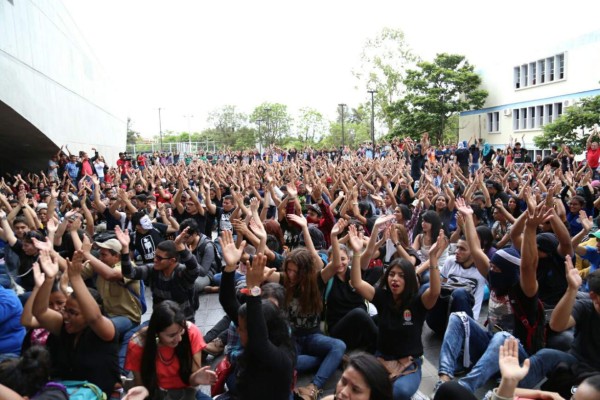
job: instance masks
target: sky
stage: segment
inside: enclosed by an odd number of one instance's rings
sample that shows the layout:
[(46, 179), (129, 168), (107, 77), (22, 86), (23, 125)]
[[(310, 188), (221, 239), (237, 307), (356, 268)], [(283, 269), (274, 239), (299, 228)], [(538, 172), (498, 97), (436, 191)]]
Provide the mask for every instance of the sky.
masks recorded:
[(522, 53), (528, 62), (527, 51), (533, 51), (539, 39), (547, 42), (562, 41), (598, 28), (593, 19), (600, 10), (600, 2), (586, 0), (558, 1), (521, 0), (491, 1), (457, 0), (402, 1), (310, 0), (299, 2), (280, 0), (224, 0), (218, 1), (184, 0), (159, 1), (155, 0), (61, 0), (106, 74), (117, 89), (122, 114), (131, 118), (134, 130), (149, 138), (159, 134), (158, 108), (161, 108), (162, 130), (198, 132), (210, 126), (207, 121), (208, 113), (226, 105), (236, 105), (236, 110), (248, 114), (263, 102), (286, 104), (293, 117), (301, 107), (312, 107), (331, 120), (335, 119), (339, 102), (355, 108), (369, 96), (351, 72), (360, 67), (360, 55), (366, 41), (377, 36), (384, 27), (403, 30), (407, 43), (422, 59), (431, 60), (441, 52), (464, 54), (475, 66), (507, 53)]

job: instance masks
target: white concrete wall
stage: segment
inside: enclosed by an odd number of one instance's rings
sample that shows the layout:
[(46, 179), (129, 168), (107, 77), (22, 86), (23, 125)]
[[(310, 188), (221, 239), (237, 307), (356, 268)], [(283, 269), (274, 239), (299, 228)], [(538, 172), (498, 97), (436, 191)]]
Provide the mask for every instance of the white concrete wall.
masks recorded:
[(58, 146), (68, 143), (70, 151), (89, 150), (95, 146), (111, 163), (116, 160), (118, 152), (125, 150), (126, 134), (126, 118), (119, 103), (119, 96), (104, 75), (100, 64), (94, 57), (62, 3), (57, 0), (0, 0), (0, 100), (11, 107), (46, 135)]
[[(600, 30), (559, 44), (549, 44), (544, 47), (542, 31), (539, 38), (533, 38), (529, 41), (525, 40), (518, 46), (528, 46), (529, 52), (518, 51), (519, 55), (502, 54), (486, 63), (479, 63), (477, 67), (483, 81), (482, 86), (489, 94), (483, 109), (461, 114), (459, 133), (460, 139), (467, 139), (475, 134), (492, 144), (499, 145), (507, 145), (510, 136), (520, 138), (524, 135), (528, 150), (533, 148), (533, 138), (542, 133), (542, 128), (513, 131), (513, 116), (504, 116), (503, 110), (547, 104), (567, 100), (573, 100), (586, 96), (600, 94)], [(565, 79), (558, 81), (515, 89), (513, 77), (514, 67), (532, 62), (555, 55), (561, 53), (565, 53)], [(488, 134), (487, 123), (487, 114), (493, 111), (500, 111), (499, 126), (501, 132)]]

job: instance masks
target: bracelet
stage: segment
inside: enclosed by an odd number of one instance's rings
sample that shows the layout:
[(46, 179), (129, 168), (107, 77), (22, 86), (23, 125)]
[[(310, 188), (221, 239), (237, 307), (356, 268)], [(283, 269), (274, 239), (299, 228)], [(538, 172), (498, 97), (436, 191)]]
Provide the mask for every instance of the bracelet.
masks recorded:
[(395, 245), (396, 247), (401, 246), (401, 243), (400, 242), (396, 242)]
[(431, 270), (439, 270), (439, 266), (437, 265), (430, 265), (429, 268)]

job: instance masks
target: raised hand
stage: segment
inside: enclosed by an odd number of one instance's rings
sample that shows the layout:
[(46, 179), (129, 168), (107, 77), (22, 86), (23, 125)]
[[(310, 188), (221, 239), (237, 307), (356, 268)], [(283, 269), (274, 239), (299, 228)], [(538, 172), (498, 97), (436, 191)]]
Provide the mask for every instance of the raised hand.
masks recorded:
[(331, 235), (332, 237), (336, 237), (340, 235), (346, 228), (348, 226), (348, 222), (345, 219), (341, 218), (336, 223), (333, 227), (331, 231)]
[(56, 259), (52, 258), (50, 251), (46, 250), (41, 250), (39, 256), (38, 261), (46, 277), (47, 278), (51, 279), (55, 278), (58, 273), (59, 269), (58, 263)]
[(57, 231), (58, 227), (58, 221), (54, 218), (50, 218), (47, 223), (46, 227), (48, 234), (48, 235), (52, 235)]
[(522, 367), (519, 363), (519, 342), (513, 337), (508, 337), (500, 348), (499, 353), (499, 364), (502, 378), (515, 382), (521, 381), (528, 373), (530, 365), (529, 359), (525, 360)]
[(430, 254), (434, 254), (435, 256), (439, 258), (443, 253), (445, 251), (449, 244), (449, 240), (446, 236), (443, 229), (440, 229), (436, 242), (431, 246), (430, 250)]
[(308, 223), (305, 217), (304, 216), (300, 216), (293, 214), (287, 214), (287, 216), (288, 220), (298, 225), (302, 228), (304, 228), (308, 226)]
[(254, 197), (251, 199), (250, 200), (250, 209), (253, 213), (258, 211), (260, 203), (258, 198)]
[(294, 183), (291, 182), (286, 185), (288, 196), (293, 198), (297, 197), (297, 190), (294, 184)]
[(244, 249), (246, 245), (246, 241), (242, 241), (239, 248), (236, 247), (231, 231), (223, 230), (220, 237), (223, 255), (223, 259), (224, 259), (227, 265), (232, 267), (237, 265), (242, 256)]
[(565, 268), (566, 276), (569, 288), (574, 290), (578, 290), (582, 283), (582, 279), (580, 275), (578, 270), (574, 267), (572, 259), (570, 255), (565, 256)]
[(263, 239), (267, 237), (267, 233), (262, 223), (256, 222), (254, 218), (253, 217), (250, 221), (249, 226), (254, 234), (260, 239)]
[(178, 251), (185, 249), (185, 244), (187, 240), (189, 237), (189, 226), (182, 231), (180, 233), (175, 239), (174, 242)]
[(350, 225), (349, 230), (349, 242), (348, 242), (353, 251), (353, 252), (358, 253), (362, 251), (364, 242), (363, 240), (362, 233), (359, 234), (356, 228), (356, 226), (352, 225)]
[(548, 209), (543, 202), (534, 209), (527, 208), (527, 215), (526, 226), (533, 227), (537, 227), (545, 221), (551, 219), (553, 216), (554, 211), (552, 208)]
[(82, 243), (82, 247), (81, 249), (83, 253), (88, 253), (90, 252), (92, 248), (92, 244), (88, 236), (84, 234), (83, 237)]
[(129, 248), (129, 245), (131, 240), (129, 235), (129, 231), (126, 229), (124, 232), (119, 226), (115, 226), (115, 235), (117, 239), (121, 244), (123, 248)]
[(39, 250), (52, 251), (53, 249), (53, 245), (50, 241), (48, 237), (46, 237), (44, 241), (41, 241), (35, 238), (32, 238), (32, 244), (33, 242), (35, 248)]
[(456, 199), (455, 204), (456, 207), (459, 212), (464, 216), (471, 215), (473, 214), (473, 210), (470, 205), (469, 205), (465, 202), (464, 198), (461, 197)]
[(81, 275), (84, 265), (84, 256), (82, 250), (75, 251), (71, 260), (67, 260), (69, 275), (72, 277), (76, 275)]
[(264, 254), (258, 253), (253, 257), (252, 264), (248, 266), (246, 274), (246, 283), (248, 288), (259, 286), (263, 283), (266, 277), (265, 273), (265, 269), (267, 258)]
[(41, 270), (40, 266), (38, 262), (34, 262), (32, 266), (34, 279), (34, 284), (36, 288), (40, 288), (44, 282), (45, 278), (45, 275)]
[(582, 226), (585, 230), (589, 232), (593, 227), (593, 220), (592, 216), (588, 217), (586, 212), (584, 211), (586, 210), (580, 210), (579, 215)]

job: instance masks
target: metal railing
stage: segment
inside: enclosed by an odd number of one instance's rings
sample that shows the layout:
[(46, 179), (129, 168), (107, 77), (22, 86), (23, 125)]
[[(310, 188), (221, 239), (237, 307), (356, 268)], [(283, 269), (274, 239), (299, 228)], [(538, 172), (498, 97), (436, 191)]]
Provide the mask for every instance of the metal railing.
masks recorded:
[(161, 150), (160, 142), (128, 144), (126, 147), (127, 152), (136, 156), (141, 153), (152, 153), (156, 152), (169, 153), (178, 153), (183, 154), (190, 153), (195, 154), (201, 151), (214, 153), (220, 150), (222, 144), (216, 141), (207, 141), (200, 142), (163, 142)]

